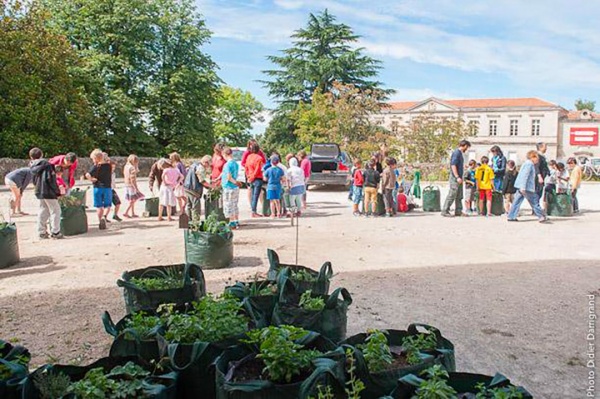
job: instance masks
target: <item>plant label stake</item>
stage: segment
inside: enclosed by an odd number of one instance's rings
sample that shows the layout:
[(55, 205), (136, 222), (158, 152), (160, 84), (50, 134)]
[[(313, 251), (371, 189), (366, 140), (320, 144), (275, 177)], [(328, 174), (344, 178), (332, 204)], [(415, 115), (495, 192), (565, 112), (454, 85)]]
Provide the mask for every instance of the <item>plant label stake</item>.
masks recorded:
[(189, 227), (189, 218), (187, 214), (188, 213), (183, 212), (179, 217), (179, 228), (182, 229), (188, 229)]

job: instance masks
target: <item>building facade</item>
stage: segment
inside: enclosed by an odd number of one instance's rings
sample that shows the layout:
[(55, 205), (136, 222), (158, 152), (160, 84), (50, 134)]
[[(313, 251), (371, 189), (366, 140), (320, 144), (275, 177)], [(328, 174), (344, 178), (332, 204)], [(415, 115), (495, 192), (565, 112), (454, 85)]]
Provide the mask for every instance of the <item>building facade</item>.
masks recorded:
[(588, 110), (582, 110), (580, 111), (570, 111), (561, 121), (561, 128), (559, 136), (559, 158), (564, 158), (575, 155), (575, 156), (600, 157), (599, 137), (600, 127), (600, 114), (592, 112)]
[[(525, 160), (527, 151), (535, 148), (536, 143), (543, 142), (548, 144), (547, 156), (551, 159), (561, 158), (572, 155), (576, 151), (582, 151), (581, 140), (575, 140), (573, 145), (571, 132), (573, 128), (581, 133), (575, 133), (576, 137), (587, 137), (585, 133), (587, 128), (593, 128), (598, 126), (597, 114), (593, 114), (592, 118), (587, 120), (575, 119), (587, 117), (581, 114), (570, 113), (560, 106), (535, 98), (493, 99), (446, 100), (435, 98), (431, 98), (418, 102), (393, 102), (385, 109), (373, 117), (375, 121), (393, 132), (425, 112), (440, 118), (462, 118), (471, 128), (474, 134), (470, 139), (473, 145), (465, 158), (478, 160), (484, 155), (489, 155), (489, 149), (494, 145), (500, 146), (506, 157), (520, 164)], [(596, 127), (596, 141), (584, 141), (590, 144), (585, 148), (593, 155), (598, 155), (598, 131)]]

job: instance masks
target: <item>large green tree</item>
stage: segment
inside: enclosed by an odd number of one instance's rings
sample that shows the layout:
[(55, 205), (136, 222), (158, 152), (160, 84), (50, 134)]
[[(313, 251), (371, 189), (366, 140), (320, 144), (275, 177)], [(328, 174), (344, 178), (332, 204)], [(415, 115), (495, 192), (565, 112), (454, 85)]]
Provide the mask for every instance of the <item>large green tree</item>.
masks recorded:
[(93, 141), (89, 134), (90, 122), (92, 118), (91, 109), (84, 96), (81, 81), (71, 71), (79, 65), (78, 57), (64, 36), (59, 35), (46, 28), (48, 14), (36, 6), (28, 7), (17, 1), (2, 1), (0, 5), (0, 157), (26, 157), (28, 149), (34, 146), (41, 147), (48, 155), (66, 151), (86, 152)]
[(247, 141), (251, 138), (252, 121), (264, 121), (260, 114), (264, 109), (263, 105), (249, 92), (227, 86), (222, 86), (217, 99), (217, 106), (215, 114), (215, 124), (214, 128), (216, 138), (232, 146), (245, 146)]

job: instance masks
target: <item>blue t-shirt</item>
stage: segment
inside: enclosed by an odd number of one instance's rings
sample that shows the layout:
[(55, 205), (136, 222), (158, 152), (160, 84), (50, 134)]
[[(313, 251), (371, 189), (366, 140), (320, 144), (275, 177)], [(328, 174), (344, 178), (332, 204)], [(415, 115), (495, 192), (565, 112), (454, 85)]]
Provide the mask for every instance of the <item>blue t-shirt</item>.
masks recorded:
[(272, 166), (272, 167), (268, 169), (264, 172), (264, 176), (267, 181), (267, 190), (281, 190), (281, 180), (284, 175), (284, 173), (282, 169), (276, 166)]
[[(461, 150), (460, 149), (456, 149), (452, 154), (451, 156), (450, 165), (454, 165), (457, 169), (457, 173), (460, 178), (462, 178), (464, 171), (464, 156)], [(453, 174), (452, 169), (452, 168), (450, 168), (450, 172), (451, 178)]]
[(239, 187), (230, 181), (229, 180), (230, 175), (232, 179), (237, 180), (239, 171), (239, 167), (238, 162), (232, 159), (232, 160), (227, 161), (223, 168), (222, 175), (222, 187), (226, 189), (234, 189)]

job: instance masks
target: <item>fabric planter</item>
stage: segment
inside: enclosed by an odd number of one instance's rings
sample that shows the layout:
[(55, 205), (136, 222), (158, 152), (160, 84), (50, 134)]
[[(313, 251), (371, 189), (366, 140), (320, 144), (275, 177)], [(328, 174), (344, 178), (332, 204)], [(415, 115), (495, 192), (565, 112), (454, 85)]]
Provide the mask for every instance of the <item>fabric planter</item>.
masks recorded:
[[(232, 295), (243, 302), (256, 328), (262, 328), (270, 325), (274, 308), (277, 302), (278, 295), (277, 292), (266, 295), (256, 295), (251, 292), (250, 285), (252, 284), (256, 284), (258, 289), (269, 286), (273, 282), (269, 281), (257, 281), (249, 283), (237, 282), (235, 285), (225, 288), (225, 292)], [(250, 308), (248, 311), (248, 305)]]
[(377, 195), (377, 200), (376, 215), (378, 216), (382, 216), (386, 215), (386, 211), (385, 206), (383, 194), (379, 193)]
[(186, 262), (200, 265), (205, 269), (216, 269), (225, 268), (231, 265), (234, 257), (233, 240), (233, 233), (229, 232), (226, 234), (213, 234), (205, 232), (185, 230), (184, 234)]
[(88, 229), (88, 222), (84, 204), (80, 206), (68, 207), (61, 207), (61, 231), (64, 236), (73, 236), (87, 233)]
[[(136, 332), (126, 327), (126, 323), (131, 317), (130, 315), (126, 316), (115, 325), (108, 312), (104, 312), (102, 319), (105, 330), (108, 334), (115, 338), (111, 346), (109, 354), (110, 357), (118, 357), (137, 356), (148, 362), (160, 360), (160, 356), (158, 344), (156, 338), (148, 339), (144, 339), (138, 336)], [(163, 332), (162, 326), (153, 333), (158, 334)], [(150, 314), (154, 313), (146, 312)]]
[[(497, 216), (501, 216), (504, 212), (504, 198), (501, 192), (497, 191), (493, 191), (492, 196), (492, 205), (491, 214)], [(481, 214), (487, 214), (487, 200), (484, 200), (483, 205), (483, 210), (480, 211)], [(479, 196), (476, 200), (477, 201), (477, 205), (479, 208)]]
[[(145, 198), (145, 212), (148, 217), (158, 217), (159, 205), (159, 197), (154, 197), (152, 198)], [(177, 208), (172, 206), (172, 216), (175, 216), (177, 213)], [(167, 216), (166, 206), (163, 210), (163, 217)]]
[[(182, 305), (196, 300), (206, 295), (206, 291), (204, 275), (201, 268), (194, 264), (178, 264), (180, 265), (162, 266), (158, 266), (141, 269), (123, 273), (122, 278), (117, 281), (117, 285), (124, 288), (124, 297), (127, 313), (137, 312), (142, 310), (147, 311), (155, 311), (162, 304), (172, 303), (176, 305)], [(142, 278), (147, 277), (147, 278), (164, 276), (165, 271), (170, 269), (182, 272), (183, 286), (180, 288), (162, 290), (147, 290), (142, 288), (131, 282), (132, 277)]]
[[(288, 268), (290, 273), (288, 277), (294, 285), (296, 291), (299, 295), (310, 289), (314, 295), (326, 295), (329, 293), (330, 281), (333, 275), (333, 271), (331, 262), (325, 262), (318, 272), (307, 267), (303, 266), (280, 263), (278, 254), (273, 250), (267, 248), (267, 253), (270, 266), (267, 276), (269, 280), (274, 281), (278, 280), (279, 274), (283, 269)], [(294, 279), (294, 273), (298, 272), (302, 271), (311, 276), (311, 281), (301, 281)]]
[(85, 208), (86, 205), (86, 196), (88, 189), (82, 190), (79, 188), (75, 188), (70, 191), (69, 195), (73, 197), (78, 199)]
[(31, 356), (28, 350), (21, 346), (14, 346), (7, 342), (0, 340), (0, 398), (5, 399), (20, 399), (22, 386), (21, 380), (28, 375), (28, 366)]
[(570, 193), (548, 193), (548, 214), (551, 216), (565, 217), (569, 217), (573, 216), (572, 199)]
[(423, 212), (441, 212), (441, 196), (439, 187), (435, 186), (427, 186), (422, 190), (423, 204)]
[(0, 269), (8, 267), (18, 263), (20, 260), (17, 231), (16, 225), (13, 223), (4, 224), (4, 227), (0, 229), (0, 253), (3, 255), (0, 258)]

